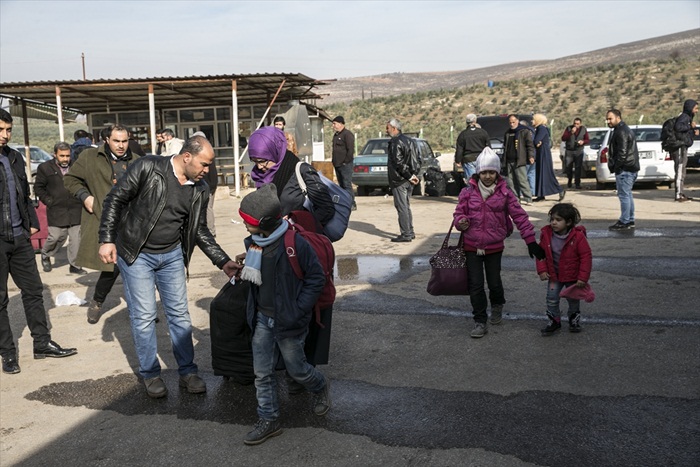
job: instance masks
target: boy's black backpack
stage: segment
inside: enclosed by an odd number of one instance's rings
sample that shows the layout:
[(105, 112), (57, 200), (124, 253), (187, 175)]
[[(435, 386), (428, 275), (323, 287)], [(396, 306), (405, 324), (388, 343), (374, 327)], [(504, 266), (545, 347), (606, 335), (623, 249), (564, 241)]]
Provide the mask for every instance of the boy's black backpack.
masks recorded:
[(682, 140), (678, 138), (674, 129), (676, 123), (677, 117), (673, 117), (668, 119), (663, 123), (661, 133), (661, 145), (663, 150), (668, 151), (674, 151), (685, 145), (685, 144)]

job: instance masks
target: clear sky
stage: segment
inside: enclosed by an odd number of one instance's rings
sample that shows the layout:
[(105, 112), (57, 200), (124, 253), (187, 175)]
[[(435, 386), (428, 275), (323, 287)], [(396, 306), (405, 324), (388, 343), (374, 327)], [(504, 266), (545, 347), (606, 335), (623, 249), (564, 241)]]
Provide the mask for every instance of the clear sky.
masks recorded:
[(496, 1), (261, 1), (84, 1), (0, 0), (0, 82), (43, 81), (82, 79), (81, 53), (85, 54), (87, 79), (106, 79), (256, 73), (301, 73), (317, 79), (352, 77), (397, 72), (430, 72), (472, 69), (525, 60), (553, 59), (634, 41), (700, 28), (700, 0)]

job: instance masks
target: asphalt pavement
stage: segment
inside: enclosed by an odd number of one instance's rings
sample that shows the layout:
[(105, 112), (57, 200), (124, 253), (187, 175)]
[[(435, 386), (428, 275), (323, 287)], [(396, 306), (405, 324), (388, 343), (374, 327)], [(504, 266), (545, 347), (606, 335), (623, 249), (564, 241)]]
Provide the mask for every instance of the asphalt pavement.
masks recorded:
[[(358, 197), (347, 237), (336, 244), (338, 298), (333, 312), (331, 362), (319, 368), (331, 379), (333, 407), (326, 417), (313, 416), (310, 394), (288, 396), (283, 376), (279, 378), (283, 433), (259, 446), (243, 446), (242, 439), (256, 419), (254, 389), (212, 375), (208, 305), (227, 279), (198, 251), (193, 260), (188, 288), (194, 331), (196, 359), (209, 390), (203, 395), (192, 395), (178, 389), (176, 368), (164, 318), (158, 325), (159, 350), (170, 395), (161, 400), (149, 400), (135, 375), (137, 364), (120, 282), (107, 302), (108, 310), (96, 326), (86, 323), (84, 307), (53, 305), (56, 294), (69, 289), (84, 298), (92, 293), (97, 273), (81, 277), (67, 275), (66, 253), (60, 253), (53, 271), (42, 275), (53, 338), (62, 345), (79, 347), (77, 357), (34, 361), (18, 290), (11, 281), (9, 312), (15, 338), (19, 340), (21, 374), (0, 376), (0, 466), (88, 465), (101, 466), (154, 465), (445, 466), (671, 466), (700, 466), (700, 202), (674, 203), (669, 189), (645, 186), (635, 189), (637, 216), (635, 232), (608, 232), (620, 209), (613, 191), (595, 191), (592, 179), (585, 179), (584, 189), (566, 195), (582, 212), (595, 258), (591, 283), (597, 297), (593, 303), (582, 303), (583, 332), (574, 335), (565, 329), (551, 337), (542, 337), (545, 289), (517, 232), (507, 240), (502, 272), (507, 298), (502, 326), (491, 326), (483, 339), (470, 339), (472, 324), (467, 297), (433, 297), (424, 292), (430, 272), (428, 260), (442, 242), (456, 198), (412, 198), (417, 240), (408, 244), (394, 245), (387, 240), (397, 232), (396, 217), (391, 198), (380, 196)], [(218, 241), (231, 254), (240, 253), (245, 232), (236, 214), (240, 199), (224, 194), (216, 203)], [(527, 208), (537, 229), (546, 224), (546, 213), (555, 201), (546, 201)], [(690, 171), (688, 193), (700, 199), (700, 171)]]

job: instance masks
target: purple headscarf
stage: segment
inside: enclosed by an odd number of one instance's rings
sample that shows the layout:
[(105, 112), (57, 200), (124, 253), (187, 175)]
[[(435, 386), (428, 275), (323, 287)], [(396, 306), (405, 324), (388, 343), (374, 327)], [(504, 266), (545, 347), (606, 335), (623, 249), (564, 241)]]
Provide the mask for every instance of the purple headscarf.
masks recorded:
[(251, 176), (257, 187), (271, 182), (275, 174), (279, 168), (279, 164), (285, 156), (287, 149), (287, 142), (283, 131), (273, 126), (267, 126), (259, 129), (252, 133), (248, 142), (248, 158), (270, 160), (276, 164), (264, 172), (255, 165), (251, 172)]

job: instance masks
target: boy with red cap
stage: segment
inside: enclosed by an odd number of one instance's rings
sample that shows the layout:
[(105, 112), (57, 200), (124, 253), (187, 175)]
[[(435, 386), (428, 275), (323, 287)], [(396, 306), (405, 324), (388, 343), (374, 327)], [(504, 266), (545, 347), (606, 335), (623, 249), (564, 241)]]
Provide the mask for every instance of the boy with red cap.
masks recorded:
[(250, 235), (244, 241), (248, 252), (236, 258), (246, 260), (240, 278), (251, 282), (247, 308), (248, 323), (253, 331), (252, 346), (259, 419), (252, 431), (247, 434), (244, 443), (248, 445), (256, 445), (282, 433), (279, 421), (279, 405), (277, 396), (275, 371), (278, 355), (282, 357), (289, 375), (314, 395), (314, 414), (324, 416), (330, 408), (329, 381), (321, 372), (307, 362), (304, 352), (305, 340), (312, 317), (313, 308), (325, 284), (325, 274), (315, 252), (306, 240), (299, 235), (295, 235), (295, 252), (304, 275), (303, 280), (296, 277), (289, 261), (283, 238), (289, 227), (289, 223), (281, 217), (281, 208), (275, 185), (270, 183), (245, 196), (241, 202), (239, 212)]

